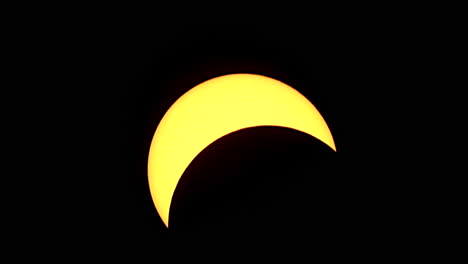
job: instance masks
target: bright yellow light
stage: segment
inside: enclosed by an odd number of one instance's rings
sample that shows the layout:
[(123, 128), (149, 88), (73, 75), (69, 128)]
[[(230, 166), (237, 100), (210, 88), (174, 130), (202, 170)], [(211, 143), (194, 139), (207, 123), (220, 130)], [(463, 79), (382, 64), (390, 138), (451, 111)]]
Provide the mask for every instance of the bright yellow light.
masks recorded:
[(216, 140), (232, 132), (245, 128), (257, 126), (275, 126), (286, 127), (307, 133), (320, 140), (336, 151), (332, 135), (325, 121), (315, 107), (301, 94), (289, 86), (277, 80), (260, 75), (248, 74), (231, 74), (208, 80), (194, 87), (178, 99), (170, 108), (164, 116), (158, 126), (151, 143), (148, 164), (149, 185), (153, 201), (160, 216), (167, 227), (169, 226), (169, 212), (172, 198), (177, 184), (185, 170), (196, 156), (205, 148)]

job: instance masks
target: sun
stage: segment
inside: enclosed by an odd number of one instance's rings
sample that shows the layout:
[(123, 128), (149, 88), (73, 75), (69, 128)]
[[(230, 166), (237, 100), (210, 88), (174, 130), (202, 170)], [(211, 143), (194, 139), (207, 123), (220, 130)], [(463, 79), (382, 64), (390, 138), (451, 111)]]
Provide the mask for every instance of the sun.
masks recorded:
[(308, 134), (320, 140), (336, 151), (335, 144), (331, 133), (325, 121), (313, 104), (297, 91), (283, 82), (261, 75), (241, 73), (221, 76), (206, 81), (192, 88), (178, 99), (168, 110), (160, 122), (153, 137), (150, 148), (148, 162), (148, 178), (152, 199), (161, 218), (165, 225), (169, 228), (169, 212), (173, 194), (179, 181), (185, 170), (199, 153), (216, 140), (226, 135), (244, 128), (260, 126), (278, 126), (294, 129)]

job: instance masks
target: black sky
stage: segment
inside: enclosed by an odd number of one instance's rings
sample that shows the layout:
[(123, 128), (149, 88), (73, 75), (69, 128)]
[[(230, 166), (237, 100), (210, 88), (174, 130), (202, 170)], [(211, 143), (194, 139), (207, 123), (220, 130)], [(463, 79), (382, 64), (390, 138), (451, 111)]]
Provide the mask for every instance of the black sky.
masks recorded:
[[(353, 24), (315, 23), (286, 24), (250, 23), (191, 23), (181, 24), (149, 23), (138, 18), (131, 21), (103, 21), (83, 30), (79, 25), (68, 29), (78, 34), (62, 41), (73, 45), (64, 45), (62, 71), (66, 73), (60, 105), (72, 111), (54, 124), (62, 131), (53, 137), (63, 143), (54, 154), (55, 163), (60, 165), (61, 176), (50, 180), (54, 195), (48, 198), (51, 218), (44, 218), (44, 234), (54, 234), (63, 251), (73, 241), (82, 239), (81, 252), (130, 252), (147, 257), (171, 254), (179, 247), (204, 250), (215, 248), (227, 254), (244, 254), (246, 248), (254, 249), (263, 244), (272, 253), (281, 250), (306, 255), (359, 252), (363, 250), (380, 250), (402, 239), (401, 232), (414, 224), (406, 219), (413, 213), (412, 205), (404, 201), (412, 181), (405, 178), (399, 168), (408, 162), (405, 155), (395, 155), (395, 151), (386, 151), (400, 138), (395, 124), (405, 127), (394, 115), (405, 102), (393, 103), (405, 93), (406, 66), (401, 56), (409, 47), (401, 45), (405, 36), (396, 34), (386, 23), (365, 26)], [(152, 203), (147, 183), (146, 166), (149, 144), (160, 119), (173, 102), (189, 89), (208, 79), (230, 73), (257, 73), (283, 81), (298, 90), (314, 104), (326, 120), (333, 134), (338, 152), (334, 153), (322, 143), (297, 131), (271, 127), (247, 129), (220, 139), (199, 155), (186, 171), (176, 191), (170, 217), (175, 226), (169, 231), (165, 228)]]

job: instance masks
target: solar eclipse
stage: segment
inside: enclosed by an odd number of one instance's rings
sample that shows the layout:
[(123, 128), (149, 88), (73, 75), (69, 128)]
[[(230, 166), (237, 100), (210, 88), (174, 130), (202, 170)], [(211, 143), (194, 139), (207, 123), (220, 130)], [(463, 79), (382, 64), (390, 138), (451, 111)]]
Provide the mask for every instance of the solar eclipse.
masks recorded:
[(178, 182), (185, 170), (199, 153), (216, 140), (231, 133), (245, 128), (263, 126), (275, 126), (288, 128), (300, 131), (310, 135), (321, 141), (336, 151), (335, 144), (331, 133), (325, 121), (314, 105), (298, 92), (287, 84), (265, 76), (253, 74), (230, 74), (208, 80), (192, 88), (178, 99), (169, 109), (159, 123), (151, 143), (148, 160), (148, 178), (152, 198), (158, 212), (165, 225), (169, 228), (169, 214), (172, 198)]

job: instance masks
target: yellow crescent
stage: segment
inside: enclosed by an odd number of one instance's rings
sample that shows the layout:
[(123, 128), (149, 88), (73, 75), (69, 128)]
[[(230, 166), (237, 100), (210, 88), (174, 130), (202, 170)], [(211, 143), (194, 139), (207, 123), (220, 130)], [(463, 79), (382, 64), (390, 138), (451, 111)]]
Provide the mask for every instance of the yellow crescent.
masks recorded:
[(265, 76), (253, 74), (230, 74), (211, 79), (196, 86), (180, 97), (167, 111), (158, 126), (151, 142), (148, 161), (148, 177), (151, 195), (156, 208), (165, 225), (169, 228), (169, 213), (172, 197), (179, 181), (185, 170), (196, 156), (209, 145), (218, 139), (228, 134), (241, 129), (257, 126), (277, 126), (291, 128), (308, 134), (320, 140), (336, 151), (334, 141), (330, 131), (325, 121), (314, 105), (296, 90), (282, 82)]

